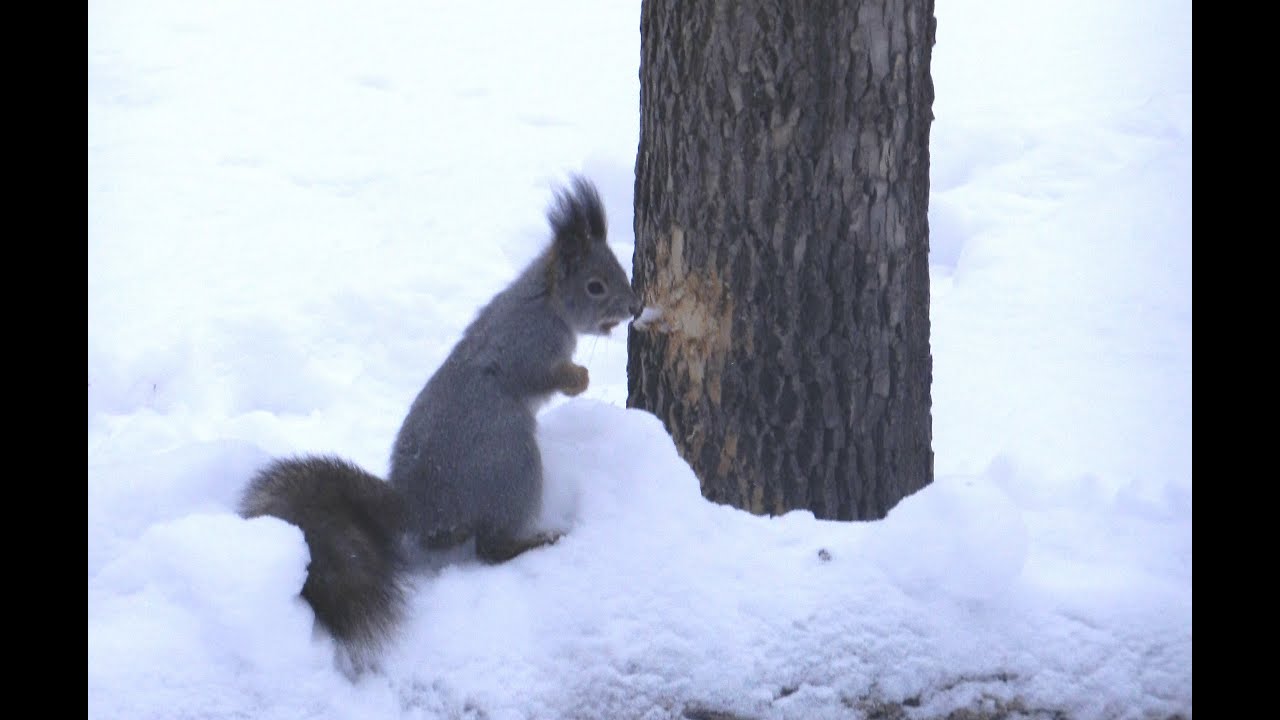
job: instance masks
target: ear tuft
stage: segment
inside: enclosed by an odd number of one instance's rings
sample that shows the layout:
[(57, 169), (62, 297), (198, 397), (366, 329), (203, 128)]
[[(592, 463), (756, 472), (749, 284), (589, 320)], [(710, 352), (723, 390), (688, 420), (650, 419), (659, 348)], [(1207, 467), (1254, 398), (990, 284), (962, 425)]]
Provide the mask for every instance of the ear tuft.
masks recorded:
[(570, 187), (556, 191), (555, 203), (549, 208), (547, 215), (553, 234), (553, 241), (558, 252), (574, 257), (584, 256), (589, 250), (593, 242), (605, 242), (607, 227), (604, 208), (596, 188), (590, 181), (576, 174), (571, 178)]

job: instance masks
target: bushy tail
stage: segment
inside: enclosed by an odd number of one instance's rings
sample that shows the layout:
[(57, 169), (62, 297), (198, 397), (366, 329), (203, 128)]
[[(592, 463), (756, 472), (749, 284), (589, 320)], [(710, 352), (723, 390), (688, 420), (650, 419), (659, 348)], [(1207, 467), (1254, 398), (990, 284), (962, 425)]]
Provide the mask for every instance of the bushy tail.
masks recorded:
[(393, 486), (348, 461), (328, 456), (309, 456), (276, 460), (259, 471), (245, 490), (239, 510), (242, 517), (275, 516), (301, 528), (311, 553), (307, 578), (301, 593), (314, 610), (318, 622), (344, 646), (357, 666), (373, 658), (403, 616), (405, 597), (404, 579), (405, 565), (401, 541), (405, 525), (404, 503)]

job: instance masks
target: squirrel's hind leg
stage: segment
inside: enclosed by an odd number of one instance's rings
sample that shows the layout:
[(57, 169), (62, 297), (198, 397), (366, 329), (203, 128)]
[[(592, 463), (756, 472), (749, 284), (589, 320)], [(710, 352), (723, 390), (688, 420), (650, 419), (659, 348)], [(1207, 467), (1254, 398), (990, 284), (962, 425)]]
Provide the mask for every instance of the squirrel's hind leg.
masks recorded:
[(554, 543), (560, 539), (562, 533), (552, 531), (524, 537), (516, 537), (504, 532), (486, 529), (476, 534), (476, 555), (485, 562), (495, 564), (507, 561), (529, 550)]

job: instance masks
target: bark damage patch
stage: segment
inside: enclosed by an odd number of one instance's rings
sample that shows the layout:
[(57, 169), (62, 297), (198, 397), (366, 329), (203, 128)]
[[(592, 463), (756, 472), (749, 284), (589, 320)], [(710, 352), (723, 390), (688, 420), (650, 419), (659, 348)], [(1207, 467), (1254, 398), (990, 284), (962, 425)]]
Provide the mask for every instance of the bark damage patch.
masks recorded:
[(732, 334), (733, 300), (727, 287), (713, 267), (694, 273), (686, 267), (684, 255), (684, 230), (678, 225), (672, 224), (669, 243), (657, 242), (658, 254), (654, 265), (655, 271), (646, 288), (646, 304), (661, 308), (664, 320), (669, 327), (669, 337), (665, 349), (665, 366), (674, 370), (678, 378), (683, 401), (690, 406), (696, 405), (704, 391), (714, 405), (720, 402), (720, 373), (728, 356)]

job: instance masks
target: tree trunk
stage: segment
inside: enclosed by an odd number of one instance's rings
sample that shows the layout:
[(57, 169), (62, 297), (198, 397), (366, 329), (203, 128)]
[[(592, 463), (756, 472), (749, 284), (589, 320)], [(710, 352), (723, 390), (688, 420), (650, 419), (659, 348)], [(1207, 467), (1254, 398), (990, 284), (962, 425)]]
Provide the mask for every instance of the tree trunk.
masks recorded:
[(840, 2), (643, 0), (641, 27), (641, 133), (636, 169), (634, 282), (645, 303), (662, 309), (665, 330), (629, 331), (629, 405), (649, 410), (664, 421), (680, 452), (698, 475), (705, 497), (759, 513), (778, 514), (805, 507), (824, 519), (881, 519), (897, 501), (932, 481), (928, 258), (928, 142), (933, 91), (929, 68), (934, 35), (933, 0), (847, 0)]

